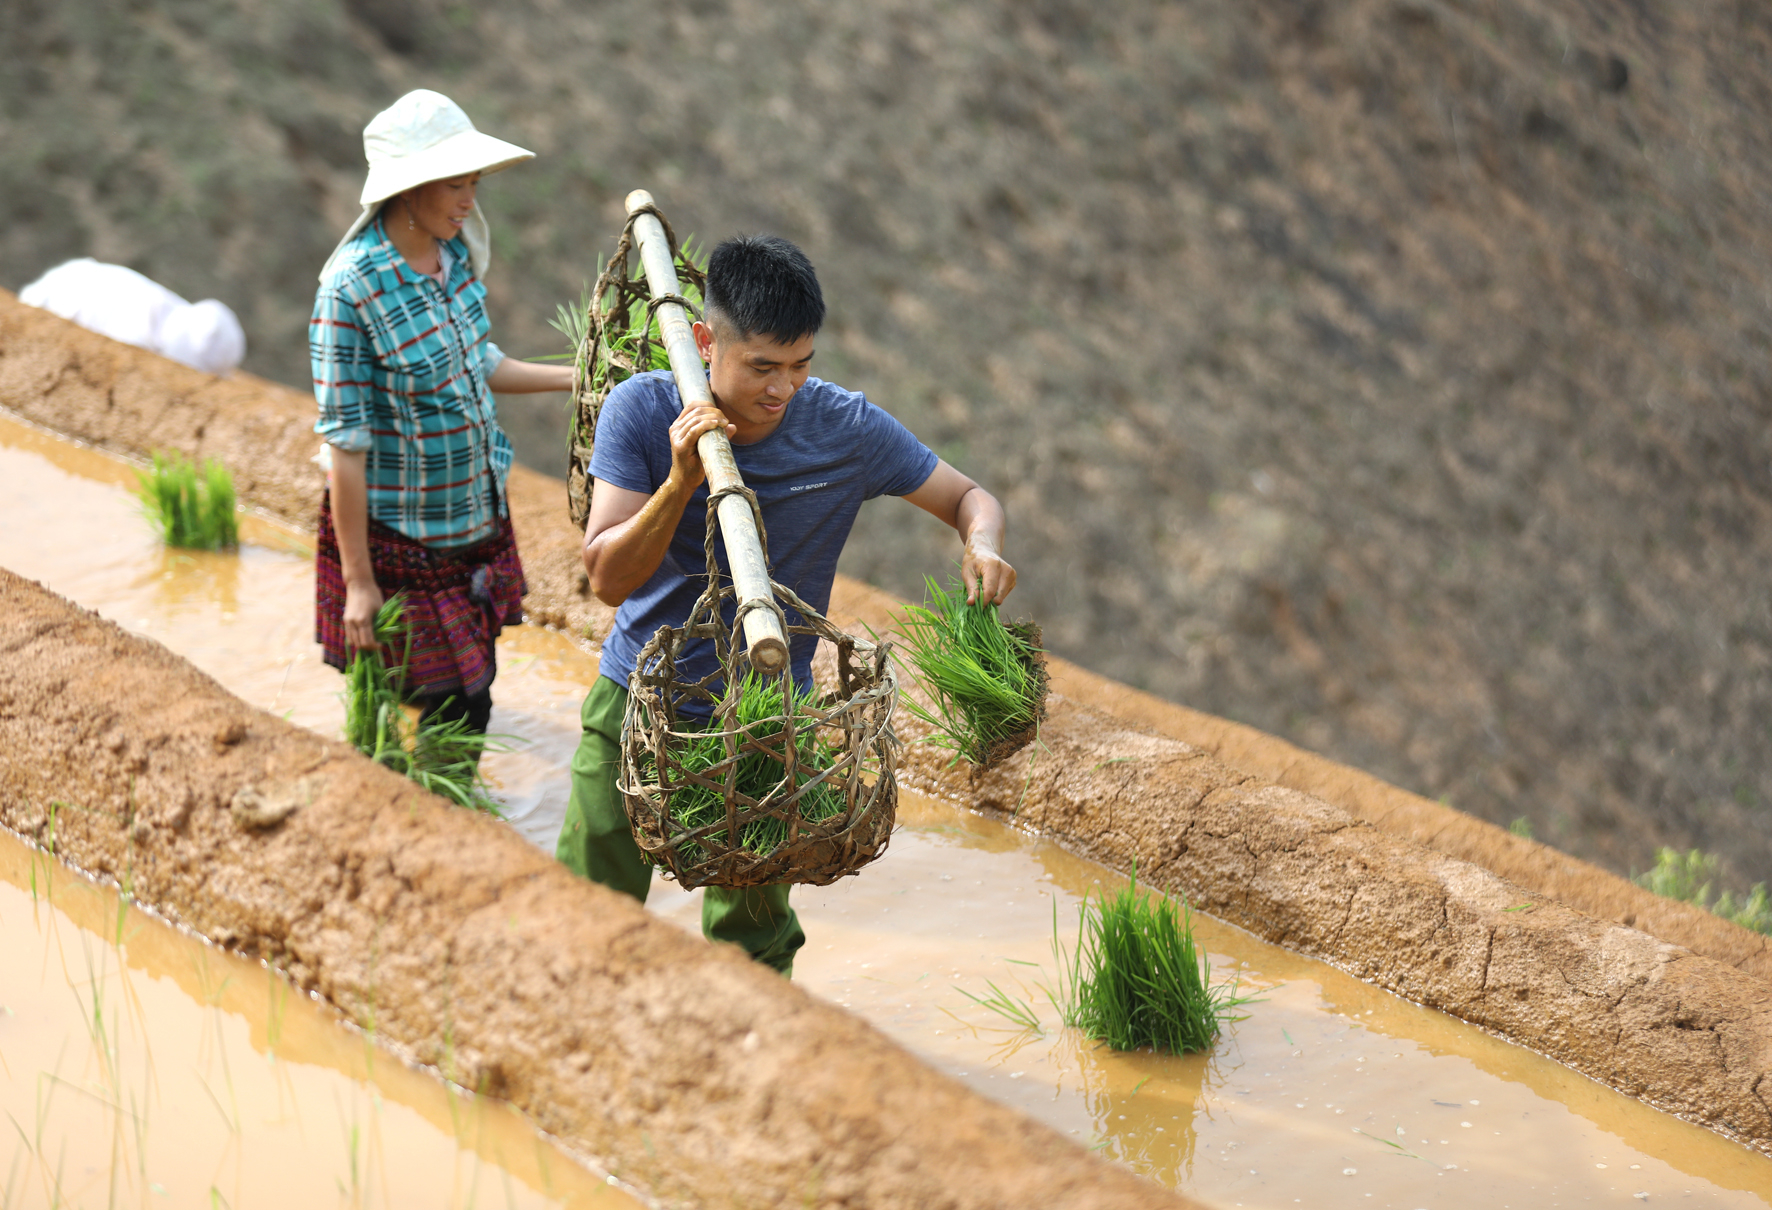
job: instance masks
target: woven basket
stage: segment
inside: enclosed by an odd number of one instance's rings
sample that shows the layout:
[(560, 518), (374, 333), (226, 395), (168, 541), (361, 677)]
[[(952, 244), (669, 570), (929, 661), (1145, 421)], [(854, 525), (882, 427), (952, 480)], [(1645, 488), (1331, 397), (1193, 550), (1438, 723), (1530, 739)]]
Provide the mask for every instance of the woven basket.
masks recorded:
[[(631, 376), (656, 368), (661, 346), (654, 336), (654, 313), (661, 302), (679, 302), (695, 312), (706, 278), (694, 255), (680, 246), (666, 218), (651, 204), (632, 210), (615, 249), (584, 300), (583, 331), (574, 351), (573, 409), (567, 448), (569, 514), (575, 529), (583, 531), (589, 515), (593, 485), (590, 467), (600, 410), (610, 391)], [(630, 259), (635, 249), (634, 223), (643, 213), (657, 217), (666, 234), (679, 281), (690, 296), (651, 297), (643, 277), (635, 272)]]
[[(896, 814), (899, 743), (891, 725), (898, 692), (887, 643), (878, 645), (843, 634), (787, 588), (774, 584), (775, 595), (799, 613), (805, 624), (784, 626), (789, 635), (818, 635), (836, 648), (839, 688), (816, 703), (784, 691), (779, 712), (746, 722), (736, 715), (741, 685), (751, 669), (721, 615), (720, 604), (733, 595), (730, 587), (704, 592), (684, 627), (662, 627), (642, 649), (629, 680), (629, 700), (622, 730), (619, 784), (635, 839), (644, 855), (687, 890), (702, 886), (749, 887), (780, 883), (827, 884), (858, 871), (887, 850)], [(721, 670), (698, 681), (678, 677), (678, 662), (686, 645), (693, 640), (713, 640)], [(765, 775), (748, 777), (752, 793), (739, 783), (741, 769), (766, 769)], [(709, 819), (710, 797), (717, 800), (716, 818)]]

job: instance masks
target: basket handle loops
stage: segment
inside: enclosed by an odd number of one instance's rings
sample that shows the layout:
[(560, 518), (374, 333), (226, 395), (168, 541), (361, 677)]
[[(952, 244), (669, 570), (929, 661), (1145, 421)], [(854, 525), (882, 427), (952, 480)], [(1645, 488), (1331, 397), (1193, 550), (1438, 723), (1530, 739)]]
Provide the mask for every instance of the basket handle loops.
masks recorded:
[(715, 536), (717, 528), (717, 508), (721, 500), (730, 495), (738, 495), (745, 499), (754, 517), (765, 564), (769, 564), (767, 532), (760, 506), (754, 491), (740, 483), (718, 491), (709, 491), (704, 537), (704, 554), (710, 586), (718, 582), (719, 570), (715, 552)]

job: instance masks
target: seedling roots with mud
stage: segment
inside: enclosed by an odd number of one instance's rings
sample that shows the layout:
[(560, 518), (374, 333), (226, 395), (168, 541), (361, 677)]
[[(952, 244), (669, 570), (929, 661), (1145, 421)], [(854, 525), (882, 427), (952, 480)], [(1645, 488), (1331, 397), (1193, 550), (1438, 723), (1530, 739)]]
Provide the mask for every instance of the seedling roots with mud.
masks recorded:
[(1025, 624), (1005, 625), (995, 604), (967, 603), (965, 587), (945, 588), (928, 577), (925, 605), (907, 605), (897, 624), (904, 638), (902, 647), (932, 703), (928, 708), (907, 696), (904, 706), (933, 731), (926, 741), (948, 749), (981, 770), (998, 763), (1033, 738), (1044, 712), (1046, 677), (1037, 629)]

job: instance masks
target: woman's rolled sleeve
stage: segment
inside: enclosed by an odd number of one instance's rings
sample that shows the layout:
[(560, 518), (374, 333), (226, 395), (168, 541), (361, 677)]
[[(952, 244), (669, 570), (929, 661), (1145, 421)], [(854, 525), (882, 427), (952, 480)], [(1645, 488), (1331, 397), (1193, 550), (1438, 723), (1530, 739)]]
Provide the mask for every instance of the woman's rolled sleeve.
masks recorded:
[(357, 453), (368, 451), (373, 443), (373, 434), (369, 428), (337, 428), (323, 433), (327, 445), (344, 452)]
[(319, 417), (314, 430), (330, 444), (342, 450), (360, 450), (369, 448), (373, 393), (374, 354), (360, 324), (355, 308), (335, 289), (323, 286), (317, 295), (310, 330), (310, 360)]
[(483, 348), (482, 369), (484, 379), (489, 381), (507, 356), (495, 343), (489, 339), (484, 342)]

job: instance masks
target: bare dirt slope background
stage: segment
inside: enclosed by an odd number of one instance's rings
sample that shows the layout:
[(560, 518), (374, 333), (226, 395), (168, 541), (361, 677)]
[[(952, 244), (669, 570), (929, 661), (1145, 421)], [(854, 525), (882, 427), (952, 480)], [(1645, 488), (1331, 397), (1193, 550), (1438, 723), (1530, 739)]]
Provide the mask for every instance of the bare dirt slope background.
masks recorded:
[[(15, 290), (53, 262), (87, 253), (133, 265), (191, 297), (222, 296), (243, 313), (256, 372), (299, 385), (313, 274), (356, 207), (362, 122), (410, 86), (448, 90), (486, 127), (543, 155), (485, 187), (499, 255), (490, 280), (497, 339), (518, 354), (555, 346), (544, 318), (594, 272), (630, 186), (652, 187), (683, 231), (777, 230), (807, 245), (834, 304), (820, 369), (871, 394), (1010, 502), (1022, 609), (1039, 615), (1054, 648), (1094, 669), (1197, 708), (1241, 719), (1498, 822), (1527, 815), (1542, 838), (1620, 870), (1647, 865), (1658, 842), (1720, 850), (1736, 888), (1772, 875), (1772, 761), (1768, 761), (1772, 440), (1767, 421), (1772, 16), (1748, 3), (1379, 0), (1089, 5), (1077, 0), (974, 0), (961, 4), (660, 0), (472, 6), (440, 0), (172, 0), (154, 6), (17, 0), (0, 7), (0, 145), (7, 149), (0, 283)], [(868, 510), (844, 570), (908, 593), (950, 550), (889, 501)], [(557, 474), (560, 459), (531, 437), (526, 456)]]

